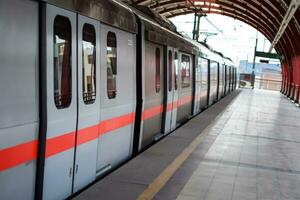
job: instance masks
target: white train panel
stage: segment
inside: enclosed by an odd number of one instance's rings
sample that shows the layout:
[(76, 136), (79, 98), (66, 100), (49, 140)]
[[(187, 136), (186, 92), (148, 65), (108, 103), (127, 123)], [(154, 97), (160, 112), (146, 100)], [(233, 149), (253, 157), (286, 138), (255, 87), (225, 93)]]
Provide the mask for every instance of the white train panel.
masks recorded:
[(0, 59), (0, 156), (0, 199), (34, 199), (37, 150), (37, 144), (39, 128), (39, 79), (38, 75), (39, 71), (38, 40), (38, 31), (39, 27), (38, 20), (38, 3), (33, 1), (11, 0), (13, 1), (0, 1), (0, 34), (1, 38)]

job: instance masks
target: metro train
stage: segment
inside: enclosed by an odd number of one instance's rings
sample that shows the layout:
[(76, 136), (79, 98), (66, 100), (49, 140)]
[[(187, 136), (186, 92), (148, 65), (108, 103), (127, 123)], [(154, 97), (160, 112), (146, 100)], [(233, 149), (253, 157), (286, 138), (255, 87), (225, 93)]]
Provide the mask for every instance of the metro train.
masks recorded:
[(0, 199), (66, 199), (130, 159), (184, 123), (234, 90), (237, 83), (237, 71), (232, 61), (204, 44), (190, 40), (178, 33), (170, 23), (144, 7), (128, 5), (117, 0), (47, 0), (43, 1), (25, 0), (0, 0), (0, 36), (1, 40), (0, 63)]

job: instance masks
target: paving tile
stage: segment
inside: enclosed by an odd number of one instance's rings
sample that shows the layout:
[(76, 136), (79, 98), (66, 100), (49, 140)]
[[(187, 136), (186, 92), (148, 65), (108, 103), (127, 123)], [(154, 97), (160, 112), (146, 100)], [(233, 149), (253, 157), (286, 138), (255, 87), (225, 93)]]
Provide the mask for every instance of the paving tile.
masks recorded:
[[(207, 153), (203, 162), (211, 163), (211, 166), (200, 163), (199, 167), (184, 187), (181, 194), (185, 194), (185, 188), (189, 189), (189, 195), (197, 196), (196, 187), (189, 183), (195, 182), (195, 175), (197, 179), (206, 178), (203, 174), (213, 174), (213, 180), (209, 187), (205, 197), (210, 200), (223, 199), (234, 199), (238, 200), (243, 199), (273, 199), (300, 199), (300, 145), (299, 141), (300, 137), (299, 131), (300, 111), (287, 101), (284, 97), (277, 93), (264, 91), (243, 91), (242, 93), (231, 107), (227, 108), (228, 113), (233, 113), (230, 115), (222, 116), (219, 120), (223, 121), (223, 129), (219, 125), (217, 130), (221, 131), (211, 148)], [(205, 168), (215, 166), (214, 170), (209, 170)], [(230, 117), (225, 124), (225, 117)], [(205, 186), (207, 191), (207, 183)], [(195, 191), (194, 195), (191, 191)]]
[(251, 200), (256, 200), (257, 196), (256, 187), (252, 187), (236, 184), (235, 188), (234, 189), (232, 199), (241, 200), (248, 200), (253, 199)]

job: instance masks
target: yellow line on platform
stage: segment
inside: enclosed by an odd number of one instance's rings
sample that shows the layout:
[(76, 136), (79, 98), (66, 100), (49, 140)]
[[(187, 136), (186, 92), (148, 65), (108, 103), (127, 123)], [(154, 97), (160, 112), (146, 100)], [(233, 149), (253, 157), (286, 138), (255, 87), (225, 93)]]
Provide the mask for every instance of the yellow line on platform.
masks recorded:
[[(152, 200), (155, 196), (163, 187), (169, 180), (173, 175), (179, 168), (183, 163), (196, 148), (205, 138), (209, 133), (211, 129), (222, 115), (226, 112), (227, 108), (229, 108), (236, 100), (236, 95), (222, 112), (218, 114), (214, 120), (204, 129), (203, 133), (198, 136), (191, 142), (189, 146), (184, 149), (180, 154), (156, 179), (141, 193), (137, 199), (138, 200)], [(229, 117), (226, 119), (228, 120), (231, 118)]]
[(138, 200), (150, 200), (154, 198), (154, 197), (168, 181), (183, 163), (196, 148), (204, 139), (208, 134), (210, 130), (214, 123), (211, 123), (203, 132), (203, 133), (198, 136), (193, 141), (189, 146), (185, 148), (183, 152), (162, 172), (140, 195), (137, 199)]

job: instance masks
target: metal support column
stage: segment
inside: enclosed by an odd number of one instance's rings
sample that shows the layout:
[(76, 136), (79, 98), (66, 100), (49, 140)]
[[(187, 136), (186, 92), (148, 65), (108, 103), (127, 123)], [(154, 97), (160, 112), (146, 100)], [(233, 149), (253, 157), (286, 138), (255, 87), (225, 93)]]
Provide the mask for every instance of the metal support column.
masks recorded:
[(200, 32), (199, 34), (200, 30), (200, 21), (201, 17), (206, 16), (202, 14), (197, 14), (199, 13), (195, 12), (194, 19), (194, 23), (193, 36), (193, 40), (199, 41), (197, 40), (199, 40)]
[(255, 71), (256, 57), (257, 46), (258, 42), (258, 38), (256, 36), (255, 50), (254, 51), (253, 66), (252, 72), (251, 83), (252, 89), (254, 89), (255, 81)]
[(197, 39), (196, 38), (196, 30), (197, 18), (197, 14), (195, 11), (194, 17), (194, 21), (193, 34), (193, 40)]
[(290, 5), (287, 10), (283, 20), (277, 33), (273, 41), (269, 50), (269, 53), (271, 53), (276, 44), (277, 44), (284, 33), (289, 24), (289, 22), (293, 19), (296, 12), (300, 4), (300, 0), (291, 0), (290, 3)]

